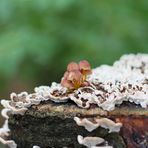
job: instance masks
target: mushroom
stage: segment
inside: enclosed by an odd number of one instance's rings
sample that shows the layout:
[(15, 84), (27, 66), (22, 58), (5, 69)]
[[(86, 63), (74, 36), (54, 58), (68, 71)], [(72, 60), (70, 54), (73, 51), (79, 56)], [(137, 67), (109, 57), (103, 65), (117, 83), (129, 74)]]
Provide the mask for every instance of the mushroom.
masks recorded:
[(64, 87), (68, 88), (70, 90), (74, 90), (80, 88), (82, 86), (87, 86), (89, 84), (86, 80), (86, 76), (89, 74), (91, 74), (91, 68), (89, 63), (85, 60), (81, 61), (80, 60), (79, 64), (78, 64), (74, 62), (69, 63), (67, 67), (67, 71), (64, 74), (63, 78), (61, 80), (61, 85)]
[(79, 70), (79, 65), (75, 62), (70, 62), (67, 66), (67, 70), (68, 72), (75, 71)]
[(80, 70), (84, 77), (83, 78), (85, 81), (86, 79), (86, 77), (87, 75), (92, 73), (91, 68), (91, 67), (88, 61), (84, 60), (83, 60), (79, 62), (79, 66)]

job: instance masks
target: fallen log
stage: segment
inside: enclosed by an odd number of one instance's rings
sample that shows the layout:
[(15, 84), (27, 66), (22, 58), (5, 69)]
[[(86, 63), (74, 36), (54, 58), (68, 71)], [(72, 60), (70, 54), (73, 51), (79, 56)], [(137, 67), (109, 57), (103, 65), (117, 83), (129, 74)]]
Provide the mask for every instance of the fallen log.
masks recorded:
[[(28, 111), (23, 115), (11, 115), (9, 119), (9, 127), (11, 131), (10, 139), (13, 139), (17, 144), (18, 148), (32, 148), (35, 144), (42, 148), (49, 147), (54, 147), (58, 148), (59, 147), (78, 148), (85, 147), (78, 143), (77, 138), (78, 135), (83, 135), (84, 137), (89, 136), (95, 136), (104, 138), (107, 143), (115, 148), (147, 148), (148, 144), (148, 110), (142, 108), (138, 106), (128, 103), (126, 103), (117, 108), (113, 111), (109, 112), (93, 106), (89, 109), (83, 109), (78, 107), (72, 103), (63, 103), (57, 104), (50, 101), (41, 104), (30, 107)], [(116, 122), (120, 122), (123, 125), (119, 133), (116, 132), (108, 133), (108, 130), (101, 127), (99, 127), (92, 132), (88, 132), (84, 127), (78, 126), (74, 120), (74, 117), (85, 118), (92, 118), (92, 119), (97, 117), (102, 118), (108, 118)]]

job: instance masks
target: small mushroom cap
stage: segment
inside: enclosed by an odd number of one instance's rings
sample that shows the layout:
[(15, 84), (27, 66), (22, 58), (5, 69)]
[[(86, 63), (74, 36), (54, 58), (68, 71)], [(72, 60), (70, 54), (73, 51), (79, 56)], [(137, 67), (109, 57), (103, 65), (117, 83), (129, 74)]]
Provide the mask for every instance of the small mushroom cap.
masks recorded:
[(66, 80), (69, 74), (69, 72), (67, 70), (64, 74), (64, 77)]
[(79, 67), (81, 72), (85, 74), (91, 74), (91, 67), (88, 61), (84, 60), (83, 60), (79, 62)]
[(89, 86), (89, 82), (85, 81), (84, 81), (82, 85), (83, 86)]
[(80, 71), (77, 70), (69, 72), (68, 77), (67, 75), (67, 80), (72, 81), (79, 81), (80, 82), (81, 81), (83, 76), (82, 75)]
[(67, 67), (67, 71), (65, 72), (63, 77), (61, 81), (61, 85), (68, 88), (69, 89), (77, 89), (82, 86), (88, 86), (89, 84), (88, 82), (87, 84), (86, 78), (87, 74), (90, 74), (91, 72), (91, 68), (89, 63), (85, 60), (81, 61), (78, 65), (76, 62), (73, 62), (69, 63)]
[(74, 89), (74, 86), (71, 81), (70, 81), (65, 78), (64, 77), (61, 81), (61, 85), (65, 87), (70, 89)]
[(72, 71), (79, 70), (79, 66), (76, 62), (73, 62), (69, 63), (67, 67), (67, 71), (70, 71), (68, 72)]
[(76, 70), (75, 71), (65, 72), (64, 76), (61, 81), (61, 85), (70, 89), (74, 89), (78, 87), (82, 84), (83, 78), (83, 76), (80, 71)]

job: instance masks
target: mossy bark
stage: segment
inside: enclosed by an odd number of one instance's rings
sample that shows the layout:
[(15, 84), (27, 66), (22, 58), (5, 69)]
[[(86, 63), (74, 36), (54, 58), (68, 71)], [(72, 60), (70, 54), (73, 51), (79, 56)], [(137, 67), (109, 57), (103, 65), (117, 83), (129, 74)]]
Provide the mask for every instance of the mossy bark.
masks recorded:
[[(107, 112), (102, 110), (98, 108), (93, 107), (90, 109), (81, 109), (74, 105), (70, 103), (57, 104), (50, 102), (43, 103), (37, 106), (32, 106), (23, 116), (19, 115), (11, 115), (9, 121), (9, 125), (11, 132), (10, 138), (14, 140), (17, 144), (19, 148), (31, 148), (35, 145), (41, 146), (39, 147), (44, 148), (48, 148), (52, 147), (59, 148), (63, 147), (74, 148), (81, 148), (85, 147), (81, 145), (77, 142), (77, 135), (88, 136), (95, 136), (104, 138), (111, 145), (115, 148), (127, 148), (125, 147), (131, 148), (130, 144), (138, 148), (147, 148), (147, 143), (145, 142), (147, 139), (143, 142), (145, 144), (141, 145), (142, 141), (140, 137), (145, 136), (148, 131), (147, 127), (148, 117), (148, 111), (135, 107), (134, 106), (132, 110), (129, 106), (125, 107), (125, 106), (119, 108), (117, 107), (115, 111), (111, 112)], [(108, 130), (104, 129), (100, 127), (93, 131), (94, 132), (89, 132), (82, 127), (78, 126), (73, 119), (75, 116), (84, 117), (95, 117), (100, 116), (109, 118), (115, 121), (119, 121), (123, 123), (123, 126), (120, 133), (108, 133)], [(137, 130), (135, 126), (133, 131), (132, 129), (133, 127), (129, 124), (127, 119), (129, 119), (134, 122), (134, 121), (138, 120), (142, 121), (141, 126), (137, 126), (138, 130), (141, 130), (138, 128), (143, 128), (140, 136), (135, 140), (134, 136), (129, 137), (129, 141), (127, 136), (126, 138), (125, 135), (128, 136), (131, 134)], [(129, 127), (131, 131), (130, 131), (129, 135), (125, 132)], [(116, 110), (122, 110), (122, 108), (126, 112), (119, 112)], [(146, 131), (143, 133), (144, 128)], [(136, 111), (139, 110), (139, 112)], [(141, 142), (138, 141), (141, 140)]]

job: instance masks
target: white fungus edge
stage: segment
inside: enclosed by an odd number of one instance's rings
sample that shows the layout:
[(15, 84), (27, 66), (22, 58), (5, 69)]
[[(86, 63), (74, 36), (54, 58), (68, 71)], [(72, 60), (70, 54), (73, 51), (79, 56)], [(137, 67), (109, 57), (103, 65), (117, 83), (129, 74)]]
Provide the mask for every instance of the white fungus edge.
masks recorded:
[(116, 123), (113, 121), (107, 118), (95, 118), (93, 119), (97, 122), (95, 123), (91, 122), (89, 119), (85, 118), (81, 119), (77, 117), (74, 117), (74, 121), (76, 122), (78, 126), (83, 126), (86, 130), (90, 132), (94, 130), (100, 126), (101, 127), (109, 130), (109, 133), (114, 132), (119, 132), (121, 127), (122, 127), (122, 123)]
[(84, 137), (80, 135), (78, 135), (77, 138), (78, 143), (87, 147), (90, 148), (93, 146), (95, 146), (104, 142), (105, 140), (103, 138), (97, 137)]

